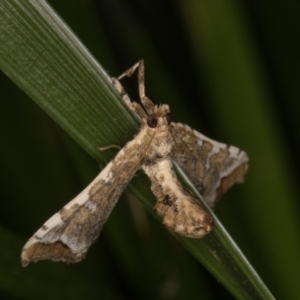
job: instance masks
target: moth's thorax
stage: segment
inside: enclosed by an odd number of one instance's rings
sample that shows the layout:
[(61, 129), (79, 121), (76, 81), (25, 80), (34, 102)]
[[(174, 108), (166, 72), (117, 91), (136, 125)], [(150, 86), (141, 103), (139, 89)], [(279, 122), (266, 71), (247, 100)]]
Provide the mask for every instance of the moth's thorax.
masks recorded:
[[(157, 153), (156, 157), (157, 156), (166, 156), (170, 154), (172, 146), (172, 137), (170, 133), (170, 127), (171, 117), (170, 110), (168, 105), (163, 104), (158, 106), (154, 105), (147, 109), (147, 115), (142, 118), (143, 125), (138, 136), (137, 135), (138, 140), (143, 140), (149, 146), (146, 151), (145, 156), (149, 158), (155, 153)], [(141, 139), (138, 138), (141, 137)]]

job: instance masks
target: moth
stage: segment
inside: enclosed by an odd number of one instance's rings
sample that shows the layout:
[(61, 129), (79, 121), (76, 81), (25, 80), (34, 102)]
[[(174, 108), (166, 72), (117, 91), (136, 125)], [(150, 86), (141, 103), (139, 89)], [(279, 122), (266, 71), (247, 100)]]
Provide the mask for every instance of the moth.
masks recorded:
[[(173, 160), (180, 166), (201, 194), (208, 205), (213, 208), (218, 199), (234, 184), (243, 182), (248, 166), (248, 157), (246, 153), (235, 147), (220, 143), (212, 140), (183, 124), (172, 122), (169, 105), (164, 104), (157, 106), (145, 95), (144, 74), (144, 62), (141, 60), (117, 78), (112, 78), (112, 83), (130, 109), (136, 113), (141, 122), (140, 130), (132, 140), (128, 142), (89, 185), (76, 197), (48, 220), (28, 241), (23, 248), (21, 256), (22, 265), (26, 266), (31, 262), (48, 259), (54, 261), (61, 261), (69, 263), (79, 262), (84, 258), (88, 249), (96, 240), (116, 203), (126, 187), (138, 170), (142, 169), (150, 179), (151, 189), (157, 200), (154, 210), (162, 219), (163, 225), (171, 231), (190, 238), (200, 238), (212, 231), (214, 220), (210, 213), (205, 210), (189, 191), (184, 188), (178, 180), (173, 168)], [(137, 70), (138, 76), (138, 87), (141, 104), (131, 102), (119, 80), (126, 76), (130, 76)]]

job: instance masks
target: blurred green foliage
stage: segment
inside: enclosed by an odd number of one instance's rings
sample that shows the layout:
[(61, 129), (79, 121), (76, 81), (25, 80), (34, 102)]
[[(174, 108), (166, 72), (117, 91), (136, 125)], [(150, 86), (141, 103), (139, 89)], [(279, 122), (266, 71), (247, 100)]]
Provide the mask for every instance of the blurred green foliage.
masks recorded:
[[(185, 123), (214, 139), (237, 145), (250, 155), (250, 170), (245, 184), (234, 188), (219, 204), (216, 213), (263, 280), (277, 299), (297, 299), (300, 295), (298, 284), (300, 276), (300, 244), (298, 208), (298, 152), (300, 145), (298, 136), (300, 84), (299, 67), (300, 4), (290, 0), (284, 2), (263, 0), (255, 3), (248, 1), (158, 1), (120, 0), (102, 1), (54, 0), (49, 2), (112, 77), (118, 75), (142, 57), (145, 61), (147, 95), (157, 103), (167, 103), (171, 106), (174, 121)], [(85, 187), (99, 171), (97, 163), (11, 81), (1, 72), (1, 108), (0, 112), (1, 150), (0, 267), (7, 272), (0, 272), (0, 299), (27, 298), (49, 298), (80, 299), (84, 298), (123, 299), (232, 299), (231, 295), (153, 219), (134, 201), (119, 201), (98, 242), (92, 247), (84, 263), (68, 266), (43, 262), (22, 270), (19, 261), (20, 250), (25, 241), (49, 217)], [(124, 135), (124, 141), (130, 137), (130, 132)]]

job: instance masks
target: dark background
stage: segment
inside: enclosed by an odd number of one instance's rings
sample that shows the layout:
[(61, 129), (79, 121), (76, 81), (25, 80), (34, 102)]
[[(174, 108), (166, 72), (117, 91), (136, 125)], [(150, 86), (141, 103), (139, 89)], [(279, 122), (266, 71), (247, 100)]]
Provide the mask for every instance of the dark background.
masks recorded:
[[(300, 3), (296, 1), (170, 1), (111, 0), (107, 1), (60, 0), (49, 2), (112, 77), (117, 76), (141, 58), (145, 59), (147, 95), (156, 103), (168, 103), (171, 107), (174, 121), (185, 123), (214, 139), (238, 146), (250, 155), (250, 167), (245, 184), (234, 188), (219, 204), (216, 212), (226, 228), (276, 298), (281, 299), (299, 299), (300, 260), (299, 211), (299, 103)], [(0, 261), (9, 272), (1, 272), (0, 299), (26, 298), (38, 299), (43, 291), (47, 291), (48, 297), (78, 299), (83, 297), (113, 299), (233, 299), (231, 295), (153, 219), (133, 200), (128, 201), (122, 197), (98, 241), (81, 264), (71, 266), (42, 262), (24, 270), (17, 264), (9, 266), (10, 261), (18, 261), (19, 254), (1, 245)], [(99, 171), (99, 166), (11, 81), (1, 72), (0, 77), (1, 95), (0, 128), (1, 132), (0, 187), (1, 192), (0, 213), (2, 241), (9, 240), (18, 250), (43, 222), (84, 188)], [(22, 286), (23, 282), (32, 286), (32, 294), (28, 296)], [(65, 281), (55, 277), (57, 273), (65, 275)]]

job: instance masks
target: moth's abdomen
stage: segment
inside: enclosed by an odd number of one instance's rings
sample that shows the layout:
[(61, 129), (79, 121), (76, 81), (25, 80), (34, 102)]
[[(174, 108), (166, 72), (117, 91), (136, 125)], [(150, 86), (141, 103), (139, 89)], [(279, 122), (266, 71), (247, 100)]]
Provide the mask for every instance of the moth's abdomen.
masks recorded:
[(172, 163), (170, 159), (166, 159), (153, 165), (143, 165), (142, 167), (151, 180), (151, 189), (157, 200), (154, 210), (159, 216), (163, 218), (163, 225), (168, 229), (181, 235), (192, 238), (200, 238), (204, 236), (212, 230), (214, 222), (213, 217), (206, 211), (202, 208), (200, 203), (190, 195), (191, 194), (184, 189), (178, 180), (172, 167)]
[[(163, 225), (170, 230), (175, 232), (181, 235), (192, 238), (201, 238), (211, 231), (213, 227), (214, 221), (211, 215), (201, 208), (199, 204), (195, 199), (188, 197), (189, 198), (184, 197), (182, 198), (178, 198), (165, 212), (163, 219)], [(160, 206), (159, 202), (157, 206)]]

